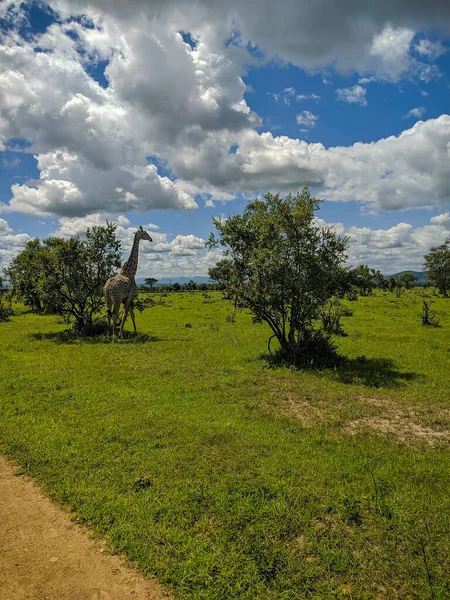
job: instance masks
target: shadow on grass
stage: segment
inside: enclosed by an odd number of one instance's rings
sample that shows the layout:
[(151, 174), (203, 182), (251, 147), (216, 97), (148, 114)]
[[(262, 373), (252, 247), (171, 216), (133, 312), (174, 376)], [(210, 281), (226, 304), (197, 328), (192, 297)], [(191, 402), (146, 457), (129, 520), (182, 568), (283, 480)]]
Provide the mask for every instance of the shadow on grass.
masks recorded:
[[(37, 333), (33, 333), (29, 336), (32, 340), (36, 340), (40, 341), (44, 340), (53, 341), (56, 343), (65, 344), (84, 343), (91, 344), (109, 344), (113, 343), (109, 336), (106, 334), (91, 336), (81, 336), (70, 330), (64, 330), (59, 332)], [(142, 333), (135, 334), (134, 332), (124, 331), (122, 340), (118, 339), (118, 343), (122, 344), (126, 343), (131, 344), (139, 344), (162, 341), (162, 338)]]
[(425, 376), (410, 372), (404, 372), (398, 369), (391, 358), (369, 358), (362, 356), (352, 359), (335, 353), (328, 355), (326, 361), (311, 362), (306, 366), (294, 366), (290, 364), (278, 354), (263, 354), (262, 357), (269, 368), (287, 367), (294, 370), (302, 370), (319, 373), (330, 379), (341, 383), (361, 385), (376, 388), (387, 387), (391, 388), (404, 386), (406, 382), (423, 378)]
[(339, 363), (332, 368), (326, 370), (326, 374), (332, 379), (341, 383), (352, 384), (359, 384), (374, 388), (387, 387), (391, 388), (404, 386), (406, 382), (423, 378), (423, 376), (412, 372), (404, 372), (398, 369), (392, 359), (386, 358), (367, 358), (363, 355), (354, 359), (350, 359), (346, 357), (340, 357)]

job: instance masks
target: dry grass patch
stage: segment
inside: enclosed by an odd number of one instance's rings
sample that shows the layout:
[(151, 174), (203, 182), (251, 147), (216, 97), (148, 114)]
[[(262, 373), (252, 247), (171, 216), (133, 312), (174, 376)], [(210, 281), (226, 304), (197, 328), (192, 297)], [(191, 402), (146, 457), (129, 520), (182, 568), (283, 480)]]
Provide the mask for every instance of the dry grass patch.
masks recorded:
[(313, 402), (311, 397), (297, 397), (293, 391), (288, 391), (283, 401), (276, 406), (267, 404), (265, 409), (270, 412), (293, 417), (300, 422), (303, 426), (308, 428), (319, 425), (330, 425), (340, 421), (340, 428), (347, 434), (354, 435), (364, 432), (393, 437), (397, 443), (404, 444), (422, 442), (432, 447), (450, 443), (450, 409), (441, 405), (410, 405), (388, 397), (360, 397), (356, 400), (348, 402), (334, 401)]
[(407, 444), (419, 441), (423, 442), (430, 446), (445, 444), (450, 442), (450, 429), (448, 425), (450, 421), (450, 410), (440, 405), (424, 406), (403, 405), (389, 398), (374, 398), (360, 397), (361, 402), (376, 409), (376, 414), (355, 419), (346, 422), (343, 427), (344, 431), (352, 435), (365, 431), (385, 436), (392, 436), (399, 444)]

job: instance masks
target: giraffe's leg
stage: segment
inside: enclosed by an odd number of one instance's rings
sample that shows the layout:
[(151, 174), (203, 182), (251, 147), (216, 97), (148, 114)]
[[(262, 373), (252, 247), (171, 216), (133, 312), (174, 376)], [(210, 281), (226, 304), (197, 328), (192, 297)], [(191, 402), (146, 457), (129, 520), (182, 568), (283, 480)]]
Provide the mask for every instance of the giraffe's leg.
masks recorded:
[(107, 310), (108, 326), (108, 337), (112, 336), (111, 335), (111, 330), (110, 332), (111, 326), (111, 316), (112, 318), (111, 304), (110, 300), (107, 298), (106, 302), (107, 306)]
[(120, 339), (123, 339), (123, 330), (126, 319), (128, 315), (129, 309), (129, 304), (128, 302), (124, 304), (124, 310), (121, 322), (119, 334)]
[(133, 323), (134, 329), (135, 334), (137, 334), (137, 330), (135, 320), (135, 318), (133, 304), (131, 304), (130, 309), (130, 315)]
[(112, 327), (113, 339), (113, 343), (116, 339), (116, 327), (118, 319), (119, 311), (119, 305), (115, 304), (113, 309), (112, 316)]

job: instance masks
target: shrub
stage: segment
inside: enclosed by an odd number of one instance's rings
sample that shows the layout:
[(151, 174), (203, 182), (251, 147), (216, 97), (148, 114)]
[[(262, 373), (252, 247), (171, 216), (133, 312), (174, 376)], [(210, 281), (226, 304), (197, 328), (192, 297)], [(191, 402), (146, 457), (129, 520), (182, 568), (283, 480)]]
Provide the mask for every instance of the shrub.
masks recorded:
[(422, 320), (422, 324), (428, 326), (439, 327), (439, 320), (436, 315), (431, 309), (432, 301), (428, 302), (424, 299), (423, 301), (422, 309), (420, 315)]

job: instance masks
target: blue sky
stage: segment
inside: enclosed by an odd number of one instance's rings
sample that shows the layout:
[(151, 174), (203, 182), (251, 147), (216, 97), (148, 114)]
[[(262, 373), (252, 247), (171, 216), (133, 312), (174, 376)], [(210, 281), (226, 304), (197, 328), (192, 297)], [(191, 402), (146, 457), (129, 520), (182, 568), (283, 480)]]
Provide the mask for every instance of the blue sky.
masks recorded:
[(276, 3), (201, 1), (188, 8), (179, 0), (169, 3), (132, 1), (126, 11), (119, 1), (91, 0), (22, 3), (6, 0), (0, 7), (0, 267), (5, 265), (31, 237), (80, 234), (89, 226), (115, 219), (125, 249), (130, 245), (136, 225), (148, 226), (154, 241), (142, 248), (139, 276), (203, 275), (221, 256), (202, 247), (211, 230), (211, 217), (241, 212), (250, 198), (266, 190), (285, 193), (309, 184), (316, 196), (325, 199), (317, 216), (350, 238), (349, 260), (352, 264), (367, 263), (388, 273), (408, 268), (421, 270), (423, 253), (450, 236), (450, 10), (439, 0), (405, 11), (403, 1), (392, 1), (388, 7), (362, 1), (356, 10), (350, 0), (336, 13), (332, 2), (282, 0)]

